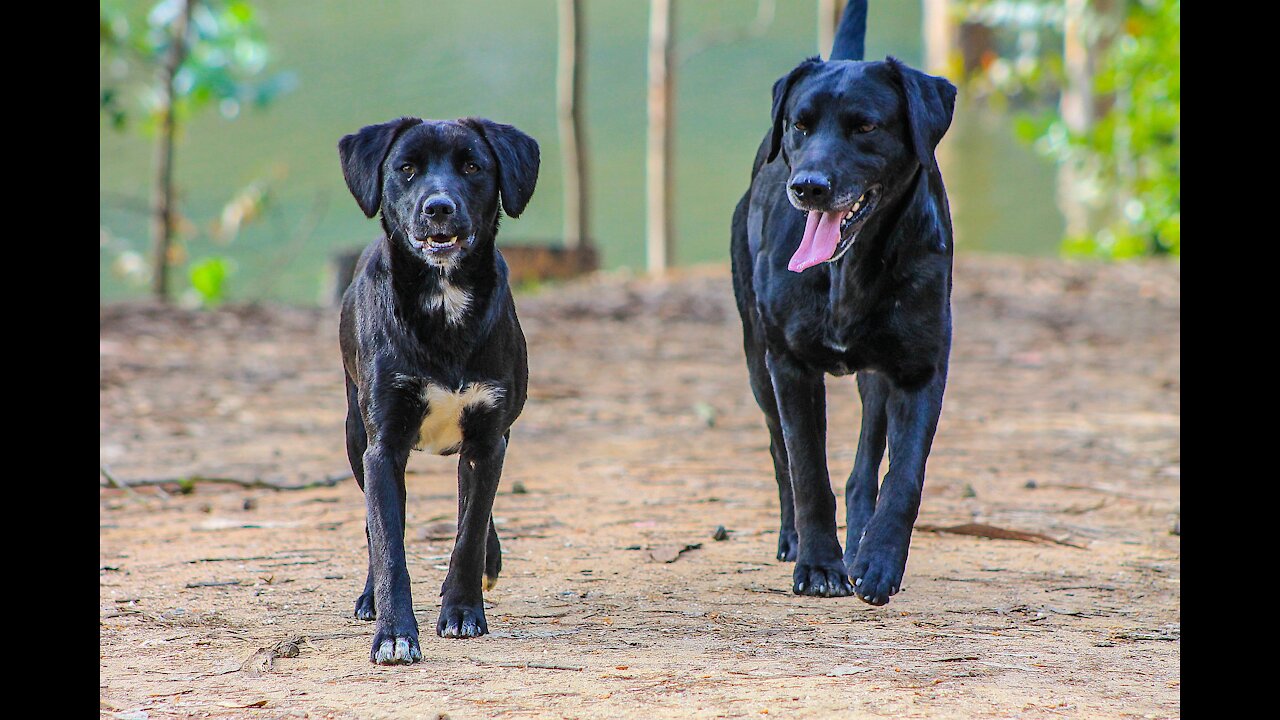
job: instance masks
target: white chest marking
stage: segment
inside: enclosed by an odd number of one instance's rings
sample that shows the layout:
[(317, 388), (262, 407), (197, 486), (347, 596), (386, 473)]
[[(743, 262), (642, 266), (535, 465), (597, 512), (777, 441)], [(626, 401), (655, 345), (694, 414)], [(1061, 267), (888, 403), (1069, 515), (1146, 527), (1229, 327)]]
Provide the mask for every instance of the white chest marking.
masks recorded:
[(462, 434), (460, 422), (463, 412), (471, 408), (496, 408), (503, 396), (503, 388), (485, 383), (469, 383), (459, 391), (451, 391), (439, 385), (428, 383), (422, 388), (423, 399), (427, 404), (427, 411), (423, 418), (418, 439), (413, 449), (441, 455), (451, 454), (457, 451), (462, 441)]
[(472, 298), (469, 292), (452, 284), (442, 277), (440, 284), (439, 292), (427, 295), (424, 301), (424, 309), (430, 312), (443, 311), (447, 322), (454, 325), (459, 324), (467, 311), (471, 302)]

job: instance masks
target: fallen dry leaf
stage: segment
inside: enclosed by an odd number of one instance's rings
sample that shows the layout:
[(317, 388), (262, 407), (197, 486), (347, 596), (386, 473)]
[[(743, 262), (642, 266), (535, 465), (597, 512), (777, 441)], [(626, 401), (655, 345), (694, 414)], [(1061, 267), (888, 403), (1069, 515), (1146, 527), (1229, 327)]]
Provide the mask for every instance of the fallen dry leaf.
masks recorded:
[(914, 529), (923, 531), (964, 535), (997, 539), (1004, 539), (1028, 542), (1047, 542), (1085, 550), (1083, 546), (1057, 539), (1041, 534), (1007, 529), (980, 523), (967, 523), (953, 526), (939, 526), (927, 524), (917, 524)]
[(694, 544), (661, 546), (650, 549), (648, 553), (649, 558), (656, 562), (671, 563), (678, 559), (681, 554), (689, 550), (697, 549), (701, 547), (701, 543)]

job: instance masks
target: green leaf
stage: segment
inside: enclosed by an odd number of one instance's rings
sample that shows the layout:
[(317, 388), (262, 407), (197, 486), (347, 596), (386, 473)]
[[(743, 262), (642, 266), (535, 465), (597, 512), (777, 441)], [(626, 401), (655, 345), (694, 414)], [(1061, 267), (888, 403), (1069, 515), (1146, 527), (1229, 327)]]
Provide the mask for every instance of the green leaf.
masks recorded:
[(225, 285), (228, 277), (232, 272), (231, 261), (224, 257), (216, 256), (207, 258), (191, 266), (189, 273), (191, 286), (199, 293), (203, 305), (207, 307), (213, 307), (221, 303), (225, 296)]

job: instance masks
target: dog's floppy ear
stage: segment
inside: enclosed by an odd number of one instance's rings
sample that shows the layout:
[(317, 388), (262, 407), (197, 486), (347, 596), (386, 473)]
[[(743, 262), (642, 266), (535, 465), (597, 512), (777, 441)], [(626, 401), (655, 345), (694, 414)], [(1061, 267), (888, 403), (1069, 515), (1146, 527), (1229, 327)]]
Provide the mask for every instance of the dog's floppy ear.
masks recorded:
[(376, 215), (381, 204), (381, 167), (394, 141), (404, 129), (422, 122), (419, 118), (403, 117), (383, 124), (366, 126), (356, 133), (344, 136), (339, 142), (338, 147), (344, 177), (350, 191), (367, 217), (371, 218)]
[(502, 209), (509, 217), (516, 218), (523, 212), (535, 189), (540, 165), (540, 153), (538, 143), (531, 137), (513, 126), (499, 123), (483, 118), (464, 118), (463, 122), (479, 132), (486, 141), (498, 162), (498, 175)]
[(784, 111), (787, 97), (792, 87), (796, 82), (822, 63), (820, 57), (814, 56), (803, 61), (787, 75), (775, 82), (773, 89), (772, 117), (773, 125), (769, 152), (766, 162), (771, 162), (777, 155), (780, 149), (785, 127)]
[(894, 69), (902, 84), (907, 107), (908, 122), (913, 146), (918, 159), (927, 172), (935, 172), (937, 168), (934, 154), (937, 146), (952, 122), (957, 88), (945, 78), (929, 75), (909, 67), (893, 57), (889, 57), (886, 62)]

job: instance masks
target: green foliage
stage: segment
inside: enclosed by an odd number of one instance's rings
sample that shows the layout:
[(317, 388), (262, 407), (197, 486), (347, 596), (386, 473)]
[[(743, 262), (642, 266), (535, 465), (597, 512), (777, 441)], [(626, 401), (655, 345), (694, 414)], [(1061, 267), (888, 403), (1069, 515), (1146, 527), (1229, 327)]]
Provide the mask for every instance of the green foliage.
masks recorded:
[(956, 67), (951, 68), (951, 76), (964, 77), (966, 94), (982, 98), (995, 107), (1020, 109), (1037, 108), (1056, 101), (1063, 82), (1062, 31), (1064, 17), (1062, 0), (969, 0), (959, 3), (956, 11), (965, 23), (993, 29), (992, 46), (977, 59), (980, 68), (967, 75), (955, 57)]
[[(263, 76), (270, 57), (256, 10), (247, 0), (190, 0), (193, 4), (186, 39), (187, 51), (174, 79), (174, 109), (179, 123), (215, 101), (222, 115), (233, 120), (245, 104), (261, 108), (296, 85), (291, 72)], [(182, 11), (183, 0), (160, 0), (148, 11), (144, 22), (131, 21), (121, 0), (103, 0), (100, 6), (101, 109), (117, 129), (125, 129), (134, 115), (141, 114), (145, 131), (154, 128), (163, 109), (158, 69), (163, 65), (174, 41), (173, 26)]]
[(191, 288), (199, 298), (200, 305), (207, 308), (219, 305), (225, 298), (225, 288), (228, 277), (234, 272), (234, 263), (227, 258), (219, 256), (212, 256), (190, 265), (189, 276)]
[[(1099, 220), (1089, 234), (1064, 239), (1063, 252), (1121, 259), (1154, 254), (1180, 255), (1180, 0), (1129, 0), (1119, 32), (1096, 71), (1094, 91), (1111, 105), (1085, 133), (1072, 132), (1060, 116), (1053, 93), (1046, 90), (1045, 77), (1060, 76), (1061, 55), (1051, 43), (1041, 44), (1039, 57), (1021, 57), (1013, 64), (1025, 72), (1012, 73), (986, 67), (979, 77), (978, 86), (995, 97), (1014, 98), (1027, 107), (1053, 102), (1052, 110), (1025, 111), (1016, 124), (1018, 135), (1055, 162), (1071, 167), (1081, 198), (1099, 209)], [(1061, 22), (1051, 13), (1041, 13), (1039, 31), (1061, 31)], [(982, 3), (988, 10), (992, 6), (1042, 6), (1030, 0)]]
[[(216, 103), (221, 115), (233, 120), (245, 104), (261, 108), (295, 85), (293, 74), (285, 73), (263, 76), (270, 57), (256, 10), (247, 0), (161, 0), (152, 6), (143, 19), (129, 16), (137, 5), (123, 0), (100, 0), (100, 109), (114, 129), (125, 132), (132, 124), (149, 135), (157, 130), (165, 113), (166, 69), (184, 8), (190, 3), (190, 19), (184, 38), (185, 51), (173, 77), (172, 98), (175, 128), (180, 127), (195, 113)], [(215, 240), (226, 243), (233, 239), (242, 225), (259, 217), (269, 197), (264, 183), (253, 182), (229, 202), (210, 232)], [(189, 266), (190, 288), (186, 295), (207, 308), (225, 299), (225, 288), (233, 267), (228, 259), (214, 256)], [(128, 248), (119, 251), (114, 266), (118, 272), (137, 281), (146, 281), (139, 254)], [(181, 247), (171, 248), (168, 262), (180, 265)], [(175, 211), (177, 230), (195, 225)], [(102, 228), (103, 237), (113, 237), (107, 228)]]

